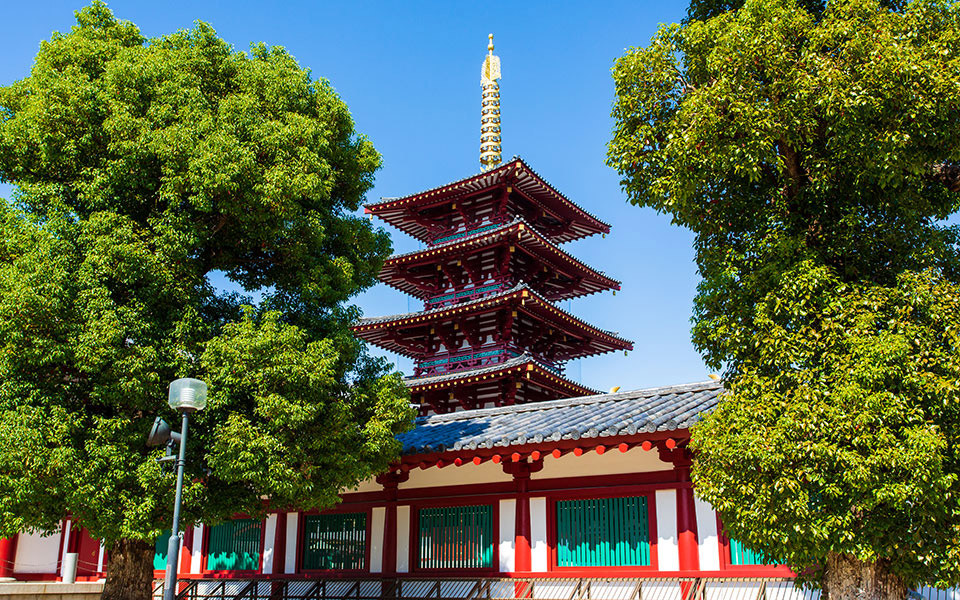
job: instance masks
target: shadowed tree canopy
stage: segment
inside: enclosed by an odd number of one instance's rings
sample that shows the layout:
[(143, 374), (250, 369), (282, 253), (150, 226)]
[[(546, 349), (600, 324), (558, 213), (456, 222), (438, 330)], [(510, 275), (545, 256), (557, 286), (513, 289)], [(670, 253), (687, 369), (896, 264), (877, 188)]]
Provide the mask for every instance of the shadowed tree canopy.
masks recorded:
[[(722, 14), (726, 12), (736, 10), (743, 6), (745, 0), (691, 0), (687, 12), (687, 16), (685, 22), (689, 22), (705, 20)], [(826, 0), (797, 0), (797, 6), (814, 15), (821, 16), (826, 4)]]
[(694, 305), (693, 341), (712, 368), (726, 368), (726, 402), (694, 432), (695, 482), (701, 495), (717, 508), (731, 536), (821, 582), (834, 598), (901, 597), (908, 585), (960, 582), (960, 464), (957, 452), (960, 393), (957, 230), (942, 223), (960, 207), (960, 6), (954, 2), (918, 0), (891, 8), (873, 0), (841, 0), (818, 6), (786, 0), (749, 0), (735, 3), (695, 2), (684, 25), (663, 26), (647, 47), (630, 49), (614, 66), (616, 128), (607, 155), (632, 203), (657, 209), (694, 232), (697, 262), (702, 279)]
[[(116, 19), (103, 3), (97, 2), (77, 13), (77, 26), (42, 43), (29, 77), (0, 89), (0, 179), (16, 186), (14, 201), (0, 203), (0, 536), (28, 529), (52, 530), (67, 513), (107, 543), (111, 564), (105, 597), (148, 597), (153, 539), (170, 525), (174, 479), (154, 461), (160, 452), (145, 448), (145, 436), (155, 415), (177, 419), (166, 405), (166, 384), (179, 376), (199, 377), (210, 384), (209, 406), (192, 419), (184, 502), (186, 520), (213, 523), (237, 513), (261, 514), (265, 496), (276, 506), (325, 507), (337, 501), (337, 492), (385, 469), (400, 449), (394, 435), (410, 425), (408, 396), (399, 376), (365, 354), (348, 329), (359, 313), (347, 299), (371, 285), (390, 248), (388, 237), (355, 214), (381, 161), (369, 140), (356, 133), (348, 110), (327, 81), (315, 79), (281, 48), (254, 44), (249, 53), (235, 51), (206, 24), (147, 41), (134, 24)], [(251, 296), (217, 291), (209, 279), (220, 272)]]

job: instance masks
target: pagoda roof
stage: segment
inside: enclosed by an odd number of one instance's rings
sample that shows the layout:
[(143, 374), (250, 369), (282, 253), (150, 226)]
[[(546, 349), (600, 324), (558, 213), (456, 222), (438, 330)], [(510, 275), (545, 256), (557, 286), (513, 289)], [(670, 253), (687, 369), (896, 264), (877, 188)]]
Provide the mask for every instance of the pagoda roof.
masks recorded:
[(381, 281), (405, 293), (421, 299), (426, 299), (431, 295), (402, 275), (401, 267), (427, 261), (433, 262), (451, 252), (478, 250), (498, 244), (505, 240), (513, 240), (529, 252), (538, 256), (545, 262), (565, 266), (582, 275), (582, 279), (565, 293), (555, 296), (558, 300), (578, 297), (609, 289), (620, 289), (620, 282), (589, 266), (572, 256), (531, 226), (523, 219), (518, 217), (512, 221), (498, 226), (492, 229), (484, 228), (460, 238), (422, 249), (389, 257), (385, 262), (379, 276)]
[(587, 396), (501, 407), (476, 409), (418, 417), (414, 429), (397, 436), (403, 447), (403, 453), (409, 455), (535, 444), (565, 440), (594, 439), (688, 429), (717, 406), (723, 391), (722, 383), (713, 381)]
[(565, 242), (600, 233), (609, 233), (609, 225), (573, 202), (546, 181), (519, 157), (515, 156), (512, 160), (494, 169), (474, 175), (422, 192), (398, 198), (385, 198), (378, 202), (365, 205), (365, 212), (376, 215), (388, 223), (415, 238), (427, 242), (431, 241), (426, 226), (409, 218), (408, 209), (412, 207), (420, 208), (445, 204), (466, 195), (475, 195), (486, 190), (509, 184), (538, 205), (545, 211), (571, 223), (566, 231), (555, 236), (557, 242)]
[(495, 379), (500, 375), (513, 372), (522, 373), (530, 373), (540, 380), (548, 380), (556, 387), (562, 387), (567, 389), (573, 394), (587, 395), (598, 393), (593, 389), (573, 381), (559, 374), (534, 357), (528, 354), (523, 354), (498, 364), (426, 377), (408, 377), (403, 380), (408, 388), (414, 393), (431, 389), (452, 389), (454, 385), (466, 385), (487, 379)]
[(566, 325), (568, 330), (578, 330), (596, 340), (597, 352), (581, 354), (578, 357), (620, 349), (629, 350), (633, 348), (632, 342), (621, 337), (615, 333), (598, 328), (559, 308), (522, 282), (509, 289), (467, 302), (422, 311), (361, 319), (352, 328), (355, 334), (364, 339), (387, 350), (410, 357), (409, 350), (392, 340), (389, 332), (393, 328), (438, 321), (451, 316), (472, 312), (485, 312), (496, 309), (512, 300), (520, 299), (527, 312), (538, 311), (540, 317), (557, 321), (559, 325)]

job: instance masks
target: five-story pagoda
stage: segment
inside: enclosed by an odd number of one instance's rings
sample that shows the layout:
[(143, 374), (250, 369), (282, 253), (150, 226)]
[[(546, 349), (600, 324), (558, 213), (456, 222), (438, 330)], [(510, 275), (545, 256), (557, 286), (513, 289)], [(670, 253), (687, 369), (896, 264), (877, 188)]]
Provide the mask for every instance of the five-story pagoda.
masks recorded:
[(353, 330), (362, 339), (415, 360), (414, 374), (406, 380), (423, 414), (556, 399), (596, 393), (563, 375), (563, 362), (615, 350), (632, 350), (631, 342), (591, 325), (556, 306), (556, 302), (618, 287), (620, 283), (570, 256), (558, 244), (609, 231), (610, 227), (566, 198), (518, 158), (500, 166), (499, 103), (499, 60), (493, 55), (492, 37), (482, 75), (484, 94), (481, 160), (485, 172), (434, 189), (365, 206), (367, 211), (426, 244), (424, 250), (388, 257), (379, 277), (384, 282), (423, 301), (424, 311), (361, 320)]

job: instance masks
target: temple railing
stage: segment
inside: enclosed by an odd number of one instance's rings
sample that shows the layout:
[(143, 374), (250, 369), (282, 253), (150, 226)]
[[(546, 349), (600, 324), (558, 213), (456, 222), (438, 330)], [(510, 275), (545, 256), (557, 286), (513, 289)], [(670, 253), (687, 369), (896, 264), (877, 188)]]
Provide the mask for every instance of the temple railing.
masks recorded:
[(518, 349), (501, 345), (494, 345), (465, 351), (437, 355), (416, 363), (414, 370), (414, 377), (439, 375), (481, 367), (497, 365), (521, 354)]
[(506, 280), (501, 280), (461, 290), (449, 290), (441, 294), (425, 300), (424, 305), (425, 310), (471, 301), (482, 297), (509, 289), (513, 284)]
[(451, 234), (441, 234), (433, 238), (429, 243), (432, 245), (437, 245), (450, 242), (483, 232), (495, 229), (502, 226), (505, 221), (500, 221), (470, 229), (461, 230)]
[[(423, 377), (447, 374), (465, 370), (498, 365), (522, 354), (522, 350), (512, 345), (495, 344), (488, 346), (457, 352), (434, 355), (416, 363), (414, 367), (414, 377)], [(563, 368), (559, 365), (540, 359), (540, 363), (548, 369), (558, 375), (563, 375)]]
[[(459, 578), (349, 579), (267, 579), (183, 579), (178, 582), (178, 600), (739, 600), (819, 600), (820, 590), (796, 587), (791, 578), (697, 578), (693, 577), (573, 578), (479, 578), (463, 577)], [(162, 582), (156, 582), (154, 598), (162, 597)]]

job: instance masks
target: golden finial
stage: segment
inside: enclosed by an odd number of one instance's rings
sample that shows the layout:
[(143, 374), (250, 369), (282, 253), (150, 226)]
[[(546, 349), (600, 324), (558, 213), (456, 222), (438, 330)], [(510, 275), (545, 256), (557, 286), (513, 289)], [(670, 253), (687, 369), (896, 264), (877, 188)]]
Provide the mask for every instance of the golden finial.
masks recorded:
[(500, 58), (494, 55), (493, 34), (488, 35), (488, 53), (482, 66), (481, 80), (482, 92), (482, 117), (480, 159), (482, 170), (486, 171), (496, 167), (501, 163), (502, 157), (500, 119), (500, 96), (499, 92), (500, 66)]

